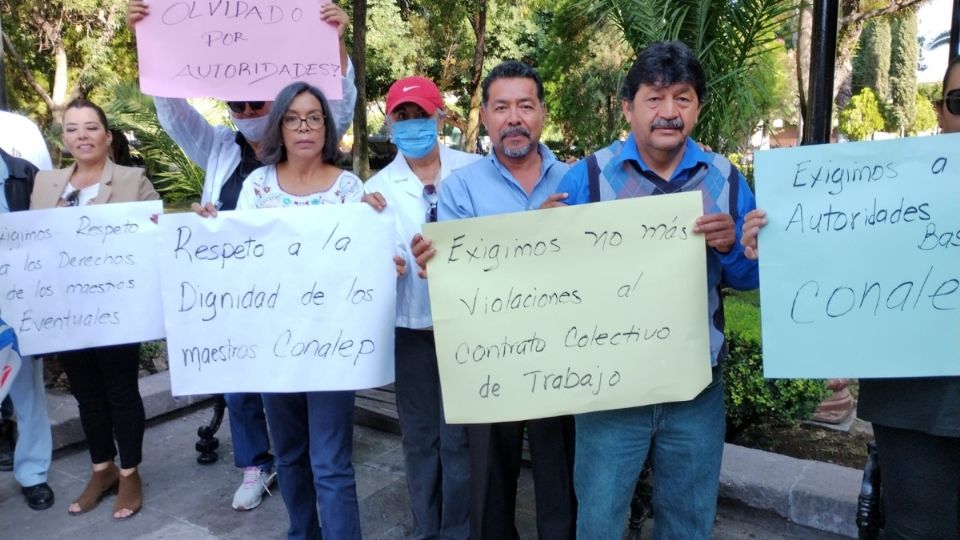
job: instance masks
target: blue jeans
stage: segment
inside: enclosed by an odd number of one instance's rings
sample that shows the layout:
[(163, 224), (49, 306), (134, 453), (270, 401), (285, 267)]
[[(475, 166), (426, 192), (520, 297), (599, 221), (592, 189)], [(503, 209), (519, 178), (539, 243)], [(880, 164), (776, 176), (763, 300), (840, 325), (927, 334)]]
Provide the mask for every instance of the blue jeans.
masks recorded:
[(654, 482), (653, 491), (654, 539), (709, 540), (715, 518), (725, 429), (724, 402), (722, 376), (717, 366), (710, 385), (691, 401), (581, 414), (576, 416), (576, 451), (574, 481), (579, 504), (577, 527), (577, 540), (619, 540), (624, 532), (631, 498), (641, 470), (649, 453), (652, 461)]
[(17, 429), (19, 434), (14, 451), (14, 475), (20, 486), (29, 487), (46, 482), (52, 454), (52, 439), (44, 386), (42, 360), (31, 356), (23, 356), (21, 368), (11, 386), (9, 396), (12, 401), (17, 417)]
[(258, 466), (267, 472), (272, 471), (274, 458), (270, 453), (270, 443), (265, 415), (263, 402), (259, 393), (228, 393), (223, 395), (227, 405), (234, 456), (235, 466), (242, 468), (252, 466)]
[(407, 485), (414, 522), (414, 530), (410, 538), (416, 540), (437, 538), (444, 539), (467, 539), (469, 535), (469, 496), (470, 462), (466, 426), (446, 424), (444, 417), (433, 331), (396, 328), (395, 364), (397, 405), (400, 419)]
[(323, 525), (323, 538), (330, 540), (357, 540), (361, 539), (359, 514), (354, 471), (351, 461), (353, 425), (354, 391), (331, 391), (300, 393), (263, 393), (262, 397), (277, 456), (276, 465), (280, 488), (290, 523), (288, 540), (315, 540), (321, 538), (320, 519)]

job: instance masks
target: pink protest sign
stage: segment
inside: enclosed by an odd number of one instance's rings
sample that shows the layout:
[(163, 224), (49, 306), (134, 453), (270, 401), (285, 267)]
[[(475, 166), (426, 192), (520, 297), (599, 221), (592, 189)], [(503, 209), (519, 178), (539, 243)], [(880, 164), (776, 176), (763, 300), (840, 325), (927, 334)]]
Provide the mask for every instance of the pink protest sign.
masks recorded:
[(147, 94), (166, 97), (211, 97), (229, 100), (273, 100), (280, 89), (292, 82), (302, 80), (318, 86), (329, 99), (339, 99), (342, 95), (339, 41), (336, 28), (320, 19), (320, 6), (330, 0), (216, 0), (200, 1), (150, 0), (150, 14), (136, 25), (141, 90)]

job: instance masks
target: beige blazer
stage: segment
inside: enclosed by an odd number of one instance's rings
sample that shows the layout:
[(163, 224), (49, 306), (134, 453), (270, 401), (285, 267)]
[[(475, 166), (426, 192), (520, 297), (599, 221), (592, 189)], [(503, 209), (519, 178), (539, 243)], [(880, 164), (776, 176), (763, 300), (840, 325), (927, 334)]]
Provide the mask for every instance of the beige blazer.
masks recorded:
[[(98, 193), (91, 204), (101, 204), (155, 200), (161, 198), (146, 176), (144, 169), (117, 165), (108, 159), (103, 170)], [(43, 209), (56, 207), (65, 188), (76, 168), (76, 164), (67, 168), (50, 171), (39, 171), (36, 175), (30, 203), (30, 209)]]

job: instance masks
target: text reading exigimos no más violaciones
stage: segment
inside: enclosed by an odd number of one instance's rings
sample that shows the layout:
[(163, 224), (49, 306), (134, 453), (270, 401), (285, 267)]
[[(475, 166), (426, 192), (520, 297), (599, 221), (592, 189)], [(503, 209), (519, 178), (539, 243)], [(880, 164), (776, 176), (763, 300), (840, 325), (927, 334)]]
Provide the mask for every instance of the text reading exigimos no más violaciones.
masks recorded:
[[(636, 248), (640, 241), (676, 242), (689, 240), (691, 233), (687, 226), (675, 219), (669, 223), (640, 223), (617, 230), (585, 230), (579, 238), (573, 238), (548, 235), (493, 241), (474, 235), (461, 234), (454, 237), (446, 253), (439, 254), (447, 264), (477, 268), (485, 273), (495, 272), (513, 261), (526, 259), (559, 260), (566, 246), (579, 241), (597, 252)], [(553, 335), (528, 330), (522, 335), (507, 335), (493, 342), (459, 342), (452, 354), (457, 365), (475, 365), (490, 361), (518, 359), (565, 350), (651, 346), (668, 341), (672, 332), (670, 324), (625, 323), (615, 328), (606, 328), (594, 323), (569, 324)], [(590, 302), (589, 294), (580, 287), (550, 288), (539, 286), (500, 285), (495, 288), (472, 287), (456, 297), (456, 304), (468, 318), (481, 316), (489, 320), (503, 314), (533, 313), (578, 306)], [(617, 369), (605, 371), (591, 360), (589, 366), (567, 366), (551, 371), (532, 369), (522, 372), (524, 383), (531, 393), (565, 390), (587, 390), (595, 394), (621, 383), (622, 375)], [(645, 283), (643, 270), (637, 269), (626, 279), (603, 287), (604, 293), (621, 300), (636, 298)], [(499, 397), (505, 382), (493, 380), (485, 374), (477, 393), (484, 398)], [(656, 287), (649, 278), (648, 287)]]

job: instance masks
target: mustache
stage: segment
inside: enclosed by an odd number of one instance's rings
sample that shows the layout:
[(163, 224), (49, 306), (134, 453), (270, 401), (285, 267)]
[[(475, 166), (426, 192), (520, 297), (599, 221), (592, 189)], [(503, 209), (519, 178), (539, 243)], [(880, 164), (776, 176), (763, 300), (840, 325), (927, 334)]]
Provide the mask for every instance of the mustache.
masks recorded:
[(650, 127), (651, 131), (664, 128), (669, 129), (675, 129), (682, 130), (684, 126), (683, 120), (679, 117), (671, 119), (658, 119), (653, 122)]
[(514, 126), (512, 127), (508, 127), (500, 131), (499, 135), (501, 139), (512, 136), (524, 136), (530, 139), (531, 135), (529, 130), (522, 126)]

